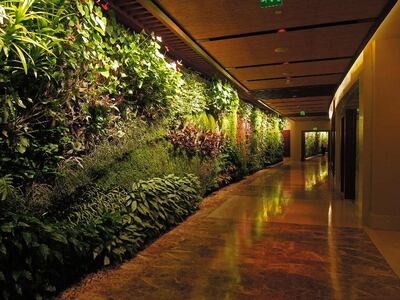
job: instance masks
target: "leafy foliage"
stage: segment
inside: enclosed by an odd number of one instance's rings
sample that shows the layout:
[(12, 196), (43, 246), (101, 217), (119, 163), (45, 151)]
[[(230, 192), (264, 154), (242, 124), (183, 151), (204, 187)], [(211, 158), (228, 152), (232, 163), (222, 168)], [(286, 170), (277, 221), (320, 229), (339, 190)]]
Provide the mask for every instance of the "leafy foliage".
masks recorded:
[[(0, 67), (8, 69), (10, 71), (18, 71), (22, 68), (26, 75), (29, 68), (37, 77), (38, 73), (43, 73), (48, 75), (47, 70), (48, 65), (42, 62), (42, 56), (52, 54), (51, 50), (57, 41), (54, 28), (48, 26), (50, 21), (49, 17), (49, 12), (40, 10), (41, 6), (46, 5), (46, 1), (36, 1), (32, 0), (20, 1), (4, 0), (0, 6), (0, 56), (2, 60), (0, 63)], [(2, 75), (1, 80), (5, 79)]]
[(320, 154), (321, 153), (321, 149), (323, 146), (326, 150), (327, 149), (328, 143), (328, 133), (326, 132), (306, 132), (305, 135), (305, 157), (309, 157)]
[(236, 108), (239, 104), (239, 98), (237, 93), (230, 84), (222, 82), (221, 80), (214, 80), (216, 81), (211, 81), (208, 90), (208, 94), (210, 102), (208, 104), (208, 109), (213, 115), (218, 116), (222, 112), (230, 112)]
[(13, 184), (12, 176), (8, 174), (0, 178), (0, 200), (4, 201), (5, 199), (6, 201), (7, 196), (12, 193), (13, 189)]
[(203, 130), (196, 127), (192, 125), (187, 125), (183, 127), (170, 132), (167, 137), (175, 147), (183, 149), (191, 156), (199, 155), (205, 157), (210, 157), (212, 158), (218, 156), (222, 149), (224, 144), (224, 137), (221, 133), (215, 132), (208, 130)]
[[(107, 191), (91, 190), (82, 197), (82, 202), (75, 205), (56, 222), (42, 221), (34, 217), (12, 213), (3, 213), (0, 217), (0, 283), (1, 297), (5, 299), (49, 297), (82, 274), (100, 266), (107, 266), (132, 256), (147, 243), (172, 226), (176, 225), (196, 209), (199, 198), (198, 193), (199, 183), (196, 177), (191, 175), (182, 178), (170, 175), (165, 177), (136, 183), (131, 189), (116, 189)], [(88, 198), (90, 202), (83, 201)]]
[[(178, 129), (176, 135), (172, 129), (170, 135), (178, 145), (178, 137), (183, 128), (199, 128), (190, 132), (196, 146), (188, 151), (190, 158), (194, 155), (216, 155), (221, 151), (218, 127), (222, 130), (226, 140), (234, 145), (240, 123), (237, 118), (239, 101), (236, 91), (227, 83), (220, 80), (208, 80), (191, 71), (177, 71), (175, 64), (168, 61), (161, 52), (161, 46), (154, 36), (132, 33), (115, 21), (112, 14), (107, 18), (93, 0), (82, 1), (74, 0), (15, 0), (2, 2), (5, 13), (0, 26), (3, 51), (0, 51), (0, 88), (3, 92), (0, 104), (0, 176), (12, 175), (14, 186), (22, 186), (24, 194), (33, 195), (32, 190), (41, 184), (53, 184), (55, 178), (63, 174), (59, 166), (62, 161), (79, 161), (81, 156), (90, 153), (99, 142), (127, 134), (119, 124), (131, 121), (133, 116), (141, 115), (150, 120), (164, 118)], [(239, 115), (247, 109), (246, 116), (254, 109), (242, 103), (239, 108)], [(18, 57), (18, 50), (9, 51), (17, 41), (25, 57)], [(248, 156), (245, 149), (249, 145), (241, 143), (241, 154)], [(9, 35), (13, 28), (22, 28), (14, 35)], [(144, 146), (141, 155), (151, 155)], [(254, 164), (253, 171), (264, 164)]]
[(24, 1), (4, 1), (5, 16), (0, 27), (0, 88), (1, 92), (0, 113), (0, 164), (2, 175), (13, 174), (17, 183), (36, 180), (42, 181), (53, 176), (60, 160), (86, 153), (101, 139), (107, 137), (118, 122), (127, 118), (131, 112), (138, 111), (152, 119), (167, 112), (179, 88), (181, 76), (165, 58), (155, 37), (142, 34), (134, 34), (115, 22), (114, 18), (106, 19), (101, 10), (92, 0), (85, 1), (71, 0), (36, 0)]
[(200, 76), (201, 75), (197, 73), (192, 71), (183, 71), (182, 74), (182, 79), (180, 83), (180, 87), (178, 90), (178, 94), (172, 102), (173, 109), (171, 111), (171, 119), (174, 121), (187, 120), (191, 120), (193, 116), (197, 116), (203, 114), (203, 112), (207, 110), (208, 104), (211, 100), (209, 100), (207, 92), (208, 85), (208, 81)]
[(267, 115), (251, 105), (240, 101), (237, 92), (229, 83), (216, 79), (210, 80), (191, 70), (178, 70), (175, 63), (164, 56), (160, 43), (154, 35), (134, 33), (117, 23), (112, 13), (105, 14), (95, 0), (2, 0), (0, 6), (0, 264), (0, 298), (18, 298), (49, 297), (83, 274), (132, 256), (147, 243), (194, 211), (201, 196), (282, 159), (282, 118)]
[(282, 159), (283, 151), (283, 145), (281, 132), (283, 128), (283, 123), (281, 119), (269, 115), (263, 114), (259, 109), (254, 109), (250, 117), (253, 133), (250, 139), (250, 155), (249, 168), (253, 171), (258, 170), (266, 166), (277, 162)]

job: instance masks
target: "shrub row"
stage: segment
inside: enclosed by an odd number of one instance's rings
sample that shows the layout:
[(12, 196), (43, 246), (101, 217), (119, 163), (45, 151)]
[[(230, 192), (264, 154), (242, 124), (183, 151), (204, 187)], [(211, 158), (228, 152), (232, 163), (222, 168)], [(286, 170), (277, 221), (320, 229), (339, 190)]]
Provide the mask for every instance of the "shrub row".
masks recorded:
[[(205, 78), (200, 74), (184, 69), (166, 57), (160, 39), (152, 35), (134, 33), (117, 23), (112, 12), (102, 10), (98, 0), (9, 0), (0, 2), (0, 11), (4, 16), (0, 24), (0, 70), (0, 207), (0, 298), (26, 298), (51, 296), (85, 273), (132, 256), (148, 242), (182, 220), (196, 208), (200, 196), (280, 160), (282, 156), (282, 130), (284, 123), (278, 116), (266, 114), (257, 108), (240, 100), (234, 88), (226, 82)], [(15, 45), (24, 51), (22, 55), (15, 51), (3, 51)]]
[[(142, 33), (133, 33), (116, 21), (112, 11), (103, 11), (97, 0), (15, 0), (0, 2), (0, 9), (6, 11), (0, 29), (5, 35), (0, 34), (0, 46), (4, 43), (3, 50), (12, 47), (10, 40), (23, 49), (23, 59), (13, 51), (5, 52), (0, 50), (0, 121), (0, 199), (13, 200), (17, 197), (31, 207), (52, 197), (44, 194), (61, 194), (52, 188), (64, 176), (63, 163), (76, 160), (78, 167), (85, 158), (93, 153), (100, 144), (129, 135), (133, 141), (117, 163), (108, 157), (101, 162), (95, 161), (88, 177), (90, 185), (100, 178), (107, 178), (110, 186), (119, 185), (119, 180), (115, 180), (115, 170), (125, 173), (128, 184), (133, 181), (161, 176), (179, 171), (157, 167), (157, 174), (141, 170), (153, 170), (147, 166), (152, 160), (150, 147), (133, 145), (142, 138), (131, 133), (133, 127), (125, 126), (138, 118), (148, 121), (142, 127), (150, 128), (152, 123), (163, 122), (162, 128), (171, 130), (154, 133), (154, 146), (169, 148), (170, 144), (174, 144), (175, 153), (168, 161), (170, 165), (175, 164), (186, 173), (204, 174), (203, 170), (221, 170), (198, 177), (211, 179), (203, 185), (203, 190), (208, 192), (220, 186), (218, 182), (230, 183), (230, 178), (240, 178), (235, 173), (247, 175), (281, 159), (282, 155), (281, 121), (279, 117), (266, 114), (254, 106), (241, 102), (234, 88), (229, 84), (220, 80), (207, 79), (192, 71), (181, 69), (163, 54), (164, 50), (159, 38)], [(186, 164), (198, 169), (188, 171), (180, 167)], [(104, 167), (104, 162), (112, 162), (114, 167)], [(108, 154), (110, 148), (102, 147), (102, 151)], [(21, 42), (30, 38), (34, 43)], [(39, 45), (50, 48), (45, 52)], [(42, 54), (33, 60), (37, 51)], [(169, 144), (162, 142), (168, 136)], [(194, 161), (187, 164), (187, 157)], [(161, 159), (155, 162), (161, 166)], [(76, 185), (83, 185), (80, 180)]]
[[(181, 221), (196, 209), (199, 201), (199, 181), (193, 174), (182, 177), (169, 175), (163, 178), (158, 178), (133, 184), (131, 189), (117, 189), (106, 191), (94, 189), (83, 194), (81, 203), (76, 203), (55, 221), (50, 218), (44, 220), (21, 214), (6, 212), (0, 213), (0, 289), (2, 299), (12, 299), (47, 298), (88, 272), (100, 267), (119, 262), (133, 255), (147, 243)], [(89, 198), (89, 202), (83, 201)]]

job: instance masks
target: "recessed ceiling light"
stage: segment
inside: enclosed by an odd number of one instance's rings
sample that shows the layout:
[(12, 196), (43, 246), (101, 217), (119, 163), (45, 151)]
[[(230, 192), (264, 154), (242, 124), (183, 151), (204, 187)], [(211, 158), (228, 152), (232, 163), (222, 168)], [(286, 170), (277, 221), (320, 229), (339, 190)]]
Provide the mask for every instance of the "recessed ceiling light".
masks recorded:
[(287, 52), (289, 49), (286, 47), (279, 47), (274, 50), (276, 53), (280, 53)]

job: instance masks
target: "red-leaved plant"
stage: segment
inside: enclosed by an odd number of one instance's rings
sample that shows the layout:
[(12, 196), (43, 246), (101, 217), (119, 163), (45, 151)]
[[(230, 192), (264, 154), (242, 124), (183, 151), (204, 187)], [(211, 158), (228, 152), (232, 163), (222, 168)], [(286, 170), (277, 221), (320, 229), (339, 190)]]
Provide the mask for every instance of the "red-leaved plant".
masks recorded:
[(190, 125), (181, 126), (176, 129), (169, 132), (167, 136), (168, 140), (177, 148), (184, 149), (189, 155), (193, 156), (197, 154), (204, 157), (216, 157), (222, 150), (224, 143), (224, 137), (222, 133), (201, 129), (193, 125), (189, 124)]

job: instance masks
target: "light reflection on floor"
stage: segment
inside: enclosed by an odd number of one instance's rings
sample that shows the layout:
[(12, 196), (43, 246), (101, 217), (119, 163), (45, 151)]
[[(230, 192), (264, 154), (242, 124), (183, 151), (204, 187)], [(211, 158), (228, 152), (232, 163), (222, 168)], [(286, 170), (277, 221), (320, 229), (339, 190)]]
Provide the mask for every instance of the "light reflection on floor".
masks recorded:
[(301, 163), (290, 163), (271, 169), (262, 171), (205, 199), (199, 212), (161, 238), (135, 258), (113, 271), (105, 272), (89, 278), (76, 288), (68, 291), (63, 295), (63, 299), (281, 299), (354, 299), (358, 298), (381, 299), (394, 299), (400, 295), (400, 281), (387, 264), (360, 226), (353, 204), (342, 199), (331, 190), (331, 179), (327, 172), (327, 162), (323, 157)]

